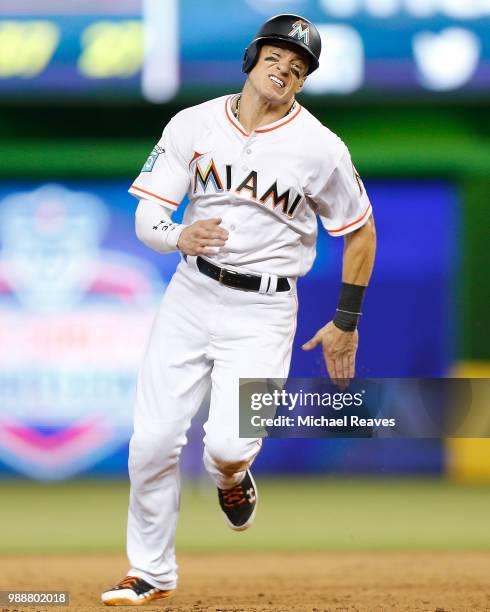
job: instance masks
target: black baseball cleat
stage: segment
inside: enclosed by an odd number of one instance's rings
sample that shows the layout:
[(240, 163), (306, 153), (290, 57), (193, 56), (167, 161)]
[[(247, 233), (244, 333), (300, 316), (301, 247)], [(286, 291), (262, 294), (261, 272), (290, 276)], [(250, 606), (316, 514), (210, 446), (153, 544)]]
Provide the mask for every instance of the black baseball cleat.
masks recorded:
[(102, 593), (101, 598), (102, 602), (109, 606), (116, 606), (120, 605), (133, 606), (139, 606), (149, 602), (170, 597), (174, 590), (161, 590), (149, 584), (141, 578), (130, 576), (126, 576), (121, 582), (111, 589)]
[(240, 531), (246, 530), (253, 523), (255, 516), (258, 497), (257, 489), (251, 473), (248, 469), (241, 483), (232, 488), (225, 490), (218, 488), (219, 503), (229, 525), (233, 530)]

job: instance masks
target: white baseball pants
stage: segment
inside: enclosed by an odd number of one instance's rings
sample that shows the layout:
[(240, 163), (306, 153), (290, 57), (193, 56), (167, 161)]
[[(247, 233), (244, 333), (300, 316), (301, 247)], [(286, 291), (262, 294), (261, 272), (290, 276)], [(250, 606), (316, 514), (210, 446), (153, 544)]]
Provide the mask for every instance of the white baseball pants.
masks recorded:
[(139, 576), (154, 586), (163, 589), (175, 588), (177, 579), (174, 541), (180, 500), (179, 455), (187, 441), (186, 432), (207, 391), (211, 385), (211, 398), (208, 420), (204, 427), (204, 465), (217, 486), (223, 489), (234, 487), (240, 481), (260, 449), (261, 440), (240, 438), (238, 429), (239, 377), (264, 378), (287, 378), (296, 323), (297, 302), (295, 285), (289, 292), (279, 292), (272, 295), (237, 290), (222, 285), (197, 270), (194, 257), (180, 263), (165, 293), (154, 323), (138, 379), (135, 410), (134, 431), (130, 444), (129, 471), (131, 484), (127, 534), (127, 552), (131, 566), (130, 575)]

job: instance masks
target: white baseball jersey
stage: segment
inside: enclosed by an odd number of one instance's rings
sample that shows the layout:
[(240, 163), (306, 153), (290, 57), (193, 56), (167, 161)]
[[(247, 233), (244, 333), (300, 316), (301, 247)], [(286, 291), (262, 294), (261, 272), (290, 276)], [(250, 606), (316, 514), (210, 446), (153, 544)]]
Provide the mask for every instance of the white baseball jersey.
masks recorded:
[(228, 242), (211, 259), (219, 265), (257, 273), (266, 272), (280, 276), (294, 277), (304, 275), (312, 266), (316, 254), (317, 213), (329, 234), (339, 236), (360, 228), (371, 215), (371, 206), (363, 185), (353, 165), (347, 148), (343, 142), (297, 102), (287, 116), (269, 125), (261, 127), (248, 134), (231, 111), (234, 95), (218, 98), (184, 110), (173, 117), (129, 191), (135, 196), (156, 201), (172, 210), (176, 209), (186, 194), (190, 200), (184, 216), (184, 223), (188, 224), (213, 217), (221, 217), (223, 227), (229, 231)]

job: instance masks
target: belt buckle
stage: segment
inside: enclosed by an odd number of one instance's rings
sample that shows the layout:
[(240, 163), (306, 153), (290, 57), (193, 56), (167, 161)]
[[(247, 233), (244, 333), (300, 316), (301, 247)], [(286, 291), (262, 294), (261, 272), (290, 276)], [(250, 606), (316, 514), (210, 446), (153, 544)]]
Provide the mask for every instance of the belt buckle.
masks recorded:
[(232, 279), (241, 276), (238, 272), (224, 268), (220, 268), (220, 271), (218, 281), (221, 284), (228, 287), (239, 288), (239, 286), (235, 285), (232, 281)]

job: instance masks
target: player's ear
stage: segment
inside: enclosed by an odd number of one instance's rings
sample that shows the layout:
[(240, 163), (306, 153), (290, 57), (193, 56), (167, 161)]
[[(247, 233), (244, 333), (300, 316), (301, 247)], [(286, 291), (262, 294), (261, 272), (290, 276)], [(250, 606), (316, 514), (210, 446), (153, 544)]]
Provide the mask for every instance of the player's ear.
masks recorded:
[(305, 76), (304, 78), (300, 79), (297, 86), (296, 93), (297, 93), (301, 92), (304, 86), (307, 77)]

